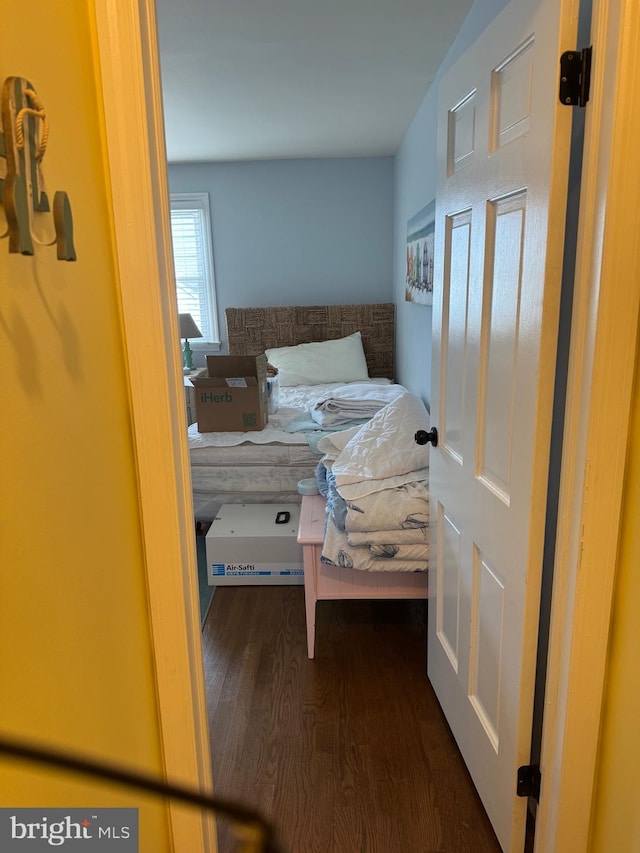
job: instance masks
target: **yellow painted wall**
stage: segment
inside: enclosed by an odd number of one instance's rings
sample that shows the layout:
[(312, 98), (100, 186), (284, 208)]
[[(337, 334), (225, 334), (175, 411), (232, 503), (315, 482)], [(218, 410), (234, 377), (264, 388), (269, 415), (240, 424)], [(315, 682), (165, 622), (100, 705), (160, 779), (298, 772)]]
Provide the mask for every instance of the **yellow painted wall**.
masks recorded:
[[(72, 203), (77, 263), (58, 262), (53, 248), (38, 248), (34, 257), (8, 254), (8, 240), (0, 240), (0, 381), (2, 413), (0, 445), (0, 730), (161, 773), (162, 761), (125, 358), (108, 197), (90, 4), (82, 0), (31, 0), (27, 3), (0, 0), (0, 80), (13, 75), (28, 78), (38, 91), (50, 119), (50, 140), (43, 166), (48, 193), (66, 189)], [(0, 806), (139, 806), (143, 829), (140, 850), (157, 853), (170, 849), (167, 809), (155, 799), (75, 777), (46, 772), (0, 758)], [(0, 234), (5, 230), (4, 212), (0, 206)], [(52, 235), (52, 220), (46, 220), (45, 234)]]
[(610, 643), (609, 664), (592, 824), (590, 851), (594, 853), (637, 853), (640, 849), (640, 675), (638, 667), (638, 655), (640, 651), (640, 374), (636, 357), (636, 377), (625, 485), (623, 514)]

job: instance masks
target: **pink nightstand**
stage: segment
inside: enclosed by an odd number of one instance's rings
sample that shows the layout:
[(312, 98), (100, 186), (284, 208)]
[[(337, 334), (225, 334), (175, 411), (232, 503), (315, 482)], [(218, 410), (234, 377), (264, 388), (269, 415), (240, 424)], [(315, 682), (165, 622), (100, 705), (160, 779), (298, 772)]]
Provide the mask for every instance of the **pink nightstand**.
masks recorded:
[(304, 578), (308, 657), (313, 660), (315, 651), (316, 602), (320, 600), (355, 599), (426, 599), (428, 595), (428, 572), (373, 572), (347, 568), (321, 563), (325, 518), (325, 499), (319, 495), (302, 497), (299, 528), (297, 540), (303, 547)]

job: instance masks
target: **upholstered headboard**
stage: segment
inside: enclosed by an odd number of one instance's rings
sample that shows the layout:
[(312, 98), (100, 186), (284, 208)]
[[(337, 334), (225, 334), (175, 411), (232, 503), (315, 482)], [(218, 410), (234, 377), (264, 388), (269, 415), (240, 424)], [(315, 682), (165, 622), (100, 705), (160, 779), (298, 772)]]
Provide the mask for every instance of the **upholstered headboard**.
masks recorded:
[(394, 379), (394, 303), (376, 304), (245, 308), (225, 308), (229, 355), (257, 355), (270, 348), (296, 345), (302, 343), (338, 339), (360, 331), (370, 376)]

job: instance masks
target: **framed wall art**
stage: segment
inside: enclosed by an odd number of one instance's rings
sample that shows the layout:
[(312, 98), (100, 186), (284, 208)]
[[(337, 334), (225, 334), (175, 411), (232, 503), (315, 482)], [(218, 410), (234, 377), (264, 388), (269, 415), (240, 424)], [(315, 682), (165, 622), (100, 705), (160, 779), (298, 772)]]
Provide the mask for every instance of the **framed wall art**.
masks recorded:
[(432, 306), (433, 300), (434, 244), (435, 227), (435, 198), (416, 214), (407, 221), (405, 301)]

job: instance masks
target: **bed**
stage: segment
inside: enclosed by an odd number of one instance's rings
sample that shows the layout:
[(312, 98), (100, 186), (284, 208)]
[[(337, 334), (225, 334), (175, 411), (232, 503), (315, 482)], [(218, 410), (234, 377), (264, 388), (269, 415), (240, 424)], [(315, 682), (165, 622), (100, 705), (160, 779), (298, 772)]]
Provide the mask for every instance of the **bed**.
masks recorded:
[[(301, 497), (297, 488), (299, 480), (312, 478), (321, 455), (317, 450), (315, 430), (290, 432), (291, 423), (301, 417), (312, 400), (336, 387), (345, 385), (344, 381), (295, 385), (280, 388), (280, 406), (278, 412), (270, 417), (266, 430), (244, 433), (198, 433), (197, 424), (189, 425), (188, 434), (195, 518), (199, 521), (211, 520), (220, 505), (230, 503), (300, 503)], [(340, 342), (359, 333), (368, 375), (373, 384), (389, 384), (394, 378), (394, 306), (391, 302), (357, 305), (227, 308), (225, 312), (229, 355), (253, 355), (314, 342)]]

